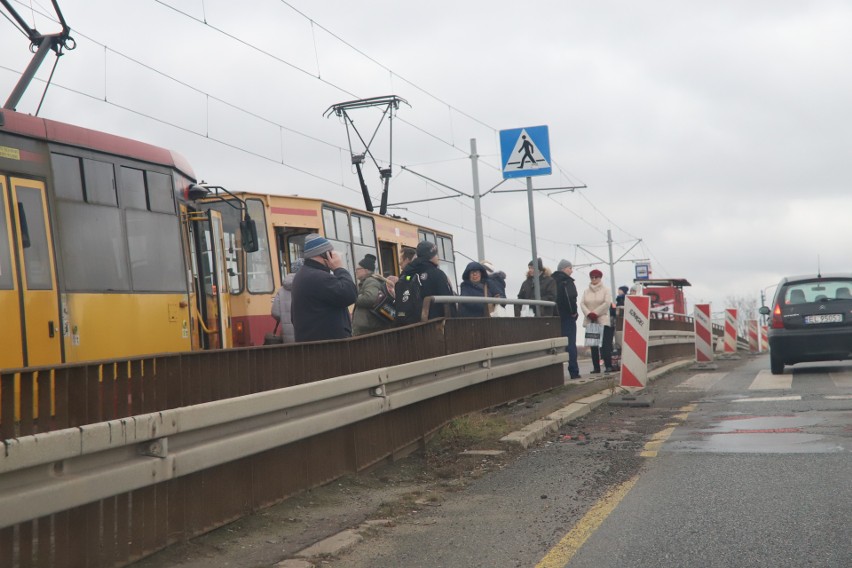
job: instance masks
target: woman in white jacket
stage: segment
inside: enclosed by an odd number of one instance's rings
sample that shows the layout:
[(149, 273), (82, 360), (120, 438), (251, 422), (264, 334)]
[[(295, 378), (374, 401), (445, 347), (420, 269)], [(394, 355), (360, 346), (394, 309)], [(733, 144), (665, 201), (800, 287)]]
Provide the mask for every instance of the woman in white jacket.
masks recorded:
[(291, 272), (285, 276), (282, 286), (274, 297), (271, 312), (272, 317), (280, 324), (280, 334), (283, 338), (283, 343), (295, 343), (295, 334), (293, 325), (291, 321), (292, 286), (295, 275), (303, 264), (303, 260), (300, 258), (291, 262)]
[(612, 372), (611, 357), (613, 331), (610, 320), (610, 309), (612, 302), (611, 291), (603, 284), (602, 279), (603, 274), (600, 270), (594, 269), (589, 273), (591, 281), (588, 287), (584, 291), (581, 298), (580, 307), (585, 317), (583, 324), (585, 328), (589, 323), (597, 323), (604, 326), (604, 330), (601, 347), (591, 347), (591, 351), (593, 366), (592, 374), (601, 373), (600, 361), (602, 356), (606, 373)]

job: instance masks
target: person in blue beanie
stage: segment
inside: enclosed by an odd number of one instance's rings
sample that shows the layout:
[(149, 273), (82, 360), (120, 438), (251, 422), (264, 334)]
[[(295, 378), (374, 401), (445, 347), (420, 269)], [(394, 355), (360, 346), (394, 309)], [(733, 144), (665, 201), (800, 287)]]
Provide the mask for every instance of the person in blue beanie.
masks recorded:
[(352, 276), (343, 266), (343, 262), (339, 253), (335, 251), (331, 242), (318, 234), (309, 234), (305, 239), (303, 251), (304, 265), (297, 273), (293, 281), (291, 313), (296, 342), (301, 342), (348, 338), (352, 336), (352, 325), (348, 307), (356, 301), (358, 291)]

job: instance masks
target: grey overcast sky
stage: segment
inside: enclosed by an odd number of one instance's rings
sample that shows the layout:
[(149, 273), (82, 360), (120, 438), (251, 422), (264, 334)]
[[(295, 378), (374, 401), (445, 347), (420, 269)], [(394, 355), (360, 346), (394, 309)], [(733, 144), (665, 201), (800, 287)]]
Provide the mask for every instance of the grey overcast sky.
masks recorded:
[[(756, 298), (783, 275), (816, 272), (850, 271), (852, 151), (852, 2), (837, 0), (674, 1), (401, 1), (214, 0), (58, 0), (78, 47), (61, 58), (39, 115), (171, 148), (189, 158), (198, 177), (231, 189), (317, 196), (363, 208), (342, 122), (322, 115), (331, 104), (358, 98), (395, 94), (407, 100), (394, 121), (391, 202), (446, 195), (450, 191), (404, 170), (402, 166), (468, 193), (471, 189), (470, 139), (477, 139), (483, 192), (501, 181), (498, 130), (548, 124), (554, 175), (533, 178), (535, 187), (588, 185), (575, 193), (539, 192), (534, 199), (539, 253), (552, 269), (561, 257), (583, 266), (607, 257), (607, 230), (612, 230), (617, 285), (633, 280), (633, 259), (650, 258), (654, 277), (684, 277), (694, 285), (686, 291), (690, 303), (709, 301), (717, 313), (730, 295)], [(509, 275), (509, 295), (517, 292), (531, 254), (526, 195), (522, 193), (494, 194), (483, 198), (486, 257)], [(395, 213), (454, 234), (458, 277), (476, 250), (472, 201), (465, 197), (410, 206)], [(5, 100), (30, 58), (27, 41), (9, 21), (0, 19), (0, 96)], [(15, 2), (23, 17), (45, 34), (57, 30), (48, 0)], [(34, 114), (54, 59), (49, 57), (17, 110)], [(378, 158), (388, 161), (387, 129), (382, 128), (374, 145)], [(379, 120), (375, 112), (359, 111), (359, 126), (371, 132)], [(381, 183), (375, 169), (367, 169), (367, 183), (377, 198)], [(589, 266), (574, 272), (580, 286), (587, 285)], [(523, 180), (505, 183), (501, 188), (523, 189)]]

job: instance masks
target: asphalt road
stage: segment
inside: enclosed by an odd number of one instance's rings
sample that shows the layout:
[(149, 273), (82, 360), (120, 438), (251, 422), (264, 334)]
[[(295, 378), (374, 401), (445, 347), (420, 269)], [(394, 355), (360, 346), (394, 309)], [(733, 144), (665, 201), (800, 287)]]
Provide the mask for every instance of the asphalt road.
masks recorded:
[(580, 421), (570, 424), (502, 470), (488, 475), (448, 500), (390, 528), (380, 530), (340, 558), (323, 560), (323, 567), (598, 567), (849, 567), (852, 560), (852, 364), (799, 365), (780, 376), (770, 375), (767, 356), (720, 362), (716, 371), (679, 371), (656, 381), (647, 390), (655, 403), (645, 408), (603, 406)]

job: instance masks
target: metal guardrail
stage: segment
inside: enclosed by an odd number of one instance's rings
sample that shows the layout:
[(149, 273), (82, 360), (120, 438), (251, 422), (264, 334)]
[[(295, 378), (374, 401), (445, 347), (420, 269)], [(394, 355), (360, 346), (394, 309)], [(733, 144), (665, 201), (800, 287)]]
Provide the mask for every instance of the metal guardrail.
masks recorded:
[(312, 383), (127, 418), (6, 440), (5, 451), (0, 457), (0, 528), (5, 527), (186, 475), (313, 436), (390, 411), (483, 382), (567, 361), (565, 337), (487, 348), (332, 378)]

